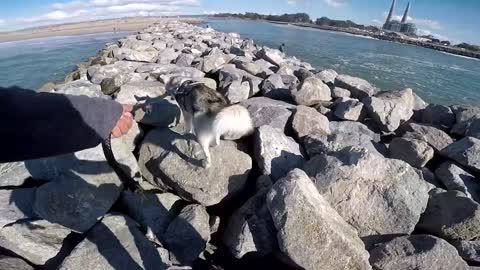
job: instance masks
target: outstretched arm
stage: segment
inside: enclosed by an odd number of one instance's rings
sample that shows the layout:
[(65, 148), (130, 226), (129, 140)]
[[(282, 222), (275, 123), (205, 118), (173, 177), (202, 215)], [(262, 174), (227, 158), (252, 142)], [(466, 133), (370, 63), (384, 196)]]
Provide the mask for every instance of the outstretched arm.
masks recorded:
[(129, 127), (125, 118), (131, 117), (120, 104), (111, 100), (81, 96), (74, 96), (49, 93), (38, 93), (28, 90), (16, 88), (0, 88), (0, 162), (19, 161), (69, 153), (97, 146), (112, 133), (116, 137), (121, 136)]

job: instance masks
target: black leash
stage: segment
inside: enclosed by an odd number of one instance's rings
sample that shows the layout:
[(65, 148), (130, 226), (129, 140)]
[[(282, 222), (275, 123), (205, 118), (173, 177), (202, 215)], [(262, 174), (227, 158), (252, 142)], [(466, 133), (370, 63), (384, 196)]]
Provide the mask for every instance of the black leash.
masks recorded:
[(137, 181), (136, 181), (121, 168), (120, 165), (115, 158), (115, 157), (112, 150), (111, 141), (111, 134), (109, 137), (102, 142), (102, 146), (105, 157), (108, 163), (112, 168), (120, 179), (125, 188), (133, 192), (140, 192), (142, 189)]

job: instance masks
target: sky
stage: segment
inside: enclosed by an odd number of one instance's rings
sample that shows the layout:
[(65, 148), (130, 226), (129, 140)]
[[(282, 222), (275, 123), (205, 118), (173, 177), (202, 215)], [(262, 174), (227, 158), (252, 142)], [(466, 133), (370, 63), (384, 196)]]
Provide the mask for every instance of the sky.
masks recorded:
[[(155, 15), (178, 15), (209, 14), (221, 12), (230, 12), (235, 13), (254, 12), (266, 14), (277, 14), (303, 12), (307, 13), (314, 19), (324, 16), (334, 19), (351, 20), (358, 23), (381, 26), (385, 20), (392, 0), (0, 0), (0, 31), (6, 31), (30, 27), (52, 24), (119, 17)], [(447, 39), (455, 43), (466, 42), (480, 44), (480, 0), (411, 0), (410, 21), (416, 23), (420, 34), (431, 34), (441, 39)], [(395, 11), (395, 17), (400, 18), (409, 0), (397, 0)]]

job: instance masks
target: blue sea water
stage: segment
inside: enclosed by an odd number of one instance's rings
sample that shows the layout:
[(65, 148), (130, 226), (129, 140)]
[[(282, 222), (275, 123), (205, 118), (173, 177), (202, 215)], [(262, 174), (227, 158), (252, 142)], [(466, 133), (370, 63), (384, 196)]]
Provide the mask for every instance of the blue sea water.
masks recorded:
[(61, 80), (79, 63), (93, 56), (109, 42), (115, 41), (129, 34), (126, 32), (119, 32), (115, 33), (103, 33), (75, 36), (52, 37), (12, 42), (0, 43), (0, 87), (16, 86), (36, 90), (47, 82)]
[[(310, 63), (319, 70), (330, 68), (342, 73), (366, 79), (383, 90), (395, 90), (410, 87), (428, 102), (448, 105), (455, 104), (480, 104), (480, 60), (451, 55), (428, 49), (334, 32), (254, 21), (228, 20), (210, 20), (207, 24), (219, 31), (240, 33), (242, 37), (253, 39), (256, 43), (276, 48), (282, 43), (286, 44), (287, 53)], [(9, 86), (16, 85), (27, 88), (36, 89), (47, 82), (61, 79), (79, 63), (94, 55), (108, 42), (116, 40), (128, 34), (126, 33), (103, 33), (91, 35), (49, 38), (7, 43), (0, 43), (0, 86)]]
[(233, 20), (212, 20), (208, 22), (209, 26), (219, 31), (239, 33), (243, 38), (251, 38), (258, 44), (265, 45), (276, 49), (285, 42), (287, 53), (312, 64), (316, 69), (335, 69), (337, 72), (363, 78), (374, 84), (382, 90), (399, 90), (407, 87), (411, 88), (428, 102), (447, 105), (458, 104), (473, 104), (480, 105), (480, 60), (451, 55), (429, 49), (408, 45), (389, 42), (335, 32), (331, 32), (315, 29), (273, 24), (265, 22)]

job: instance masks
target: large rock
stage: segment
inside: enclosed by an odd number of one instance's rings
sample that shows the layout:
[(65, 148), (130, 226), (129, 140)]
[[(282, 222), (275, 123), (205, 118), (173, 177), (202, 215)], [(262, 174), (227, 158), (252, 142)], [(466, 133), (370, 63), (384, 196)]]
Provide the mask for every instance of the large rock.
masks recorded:
[(283, 53), (278, 50), (272, 49), (267, 47), (263, 47), (262, 49), (257, 52), (256, 56), (269, 62), (274, 65), (279, 66), (285, 61), (284, 57), (286, 56)]
[(157, 194), (151, 193), (139, 195), (126, 190), (122, 195), (122, 202), (127, 214), (140, 224), (145, 230), (154, 234), (158, 239), (162, 239), (163, 235), (171, 222), (176, 216), (180, 212), (181, 208), (185, 203), (176, 195), (169, 193)]
[[(476, 106), (466, 105), (460, 106), (453, 106), (452, 109), (455, 115), (456, 119), (456, 123), (452, 131), (454, 133), (462, 136), (466, 134), (468, 130), (471, 130), (470, 126), (474, 123), (478, 123), (480, 120), (480, 107)], [(471, 136), (470, 134), (466, 136)], [(479, 138), (476, 135), (475, 137)]]
[(159, 64), (170, 64), (179, 57), (180, 53), (175, 51), (173, 48), (166, 48), (158, 53), (157, 61), (155, 61)]
[(384, 132), (393, 132), (404, 122), (409, 120), (413, 115), (413, 111), (414, 101), (412, 89), (406, 89), (401, 91), (387, 92), (382, 93), (374, 97), (369, 97), (364, 100), (366, 106), (369, 114)]
[(195, 56), (191, 54), (182, 53), (176, 58), (175, 62), (177, 66), (183, 66), (187, 67), (191, 66), (192, 63), (195, 58)]
[(152, 42), (142, 40), (126, 39), (122, 44), (122, 48), (128, 48), (134, 50), (141, 51), (149, 49), (153, 48), (152, 47)]
[(442, 105), (430, 104), (423, 110), (422, 117), (422, 122), (428, 124), (441, 127), (447, 129), (451, 129), (454, 125), (456, 121), (454, 114), (450, 108)]
[(0, 228), (1, 228), (8, 224), (13, 223), (19, 220), (23, 219), (34, 218), (35, 216), (33, 210), (33, 204), (35, 196), (35, 188), (19, 188), (21, 189), (9, 190), (0, 190)]
[(433, 148), (438, 152), (442, 150), (447, 146), (454, 142), (452, 138), (448, 134), (441, 130), (430, 125), (413, 123), (409, 122), (411, 123), (407, 123), (401, 127), (403, 130), (409, 132), (408, 137), (414, 138), (422, 140), (426, 142)]
[(267, 204), (276, 228), (278, 232), (277, 236), (280, 249), (297, 264), (304, 269), (371, 269), (368, 263), (368, 254), (355, 229), (346, 223), (342, 218), (317, 191), (313, 183), (303, 171), (297, 169), (292, 171), (284, 178), (278, 181), (268, 193)]
[(163, 76), (169, 77), (178, 76), (190, 78), (202, 78), (205, 74), (199, 70), (195, 68), (191, 67), (182, 67), (172, 64), (148, 64), (138, 67), (136, 70), (137, 73), (149, 73), (159, 78)]
[(134, 61), (141, 62), (146, 62), (153, 63), (157, 61), (157, 51), (155, 50), (150, 50), (138, 51), (126, 48), (122, 48), (117, 50), (114, 52), (114, 57), (120, 60)]
[[(47, 220), (64, 226), (78, 232), (85, 232), (95, 224), (111, 207), (120, 195), (121, 187), (121, 181), (106, 160), (101, 145), (97, 147), (70, 154), (26, 162), (27, 167), (34, 178), (51, 181), (37, 189), (34, 207), (34, 211), (41, 217)], [(138, 166), (133, 152), (139, 130), (136, 123), (127, 135), (117, 139), (112, 139), (112, 150), (117, 160), (128, 175), (134, 177), (138, 172)]]
[(55, 93), (71, 95), (84, 95), (90, 97), (105, 97), (101, 91), (101, 87), (98, 85), (94, 84), (87, 80), (78, 80), (60, 85), (55, 86)]
[(0, 164), (0, 187), (17, 186), (21, 186), (25, 184), (27, 180), (31, 177), (30, 173), (26, 167), (24, 162), (14, 162), (10, 163), (4, 163)]
[(451, 243), (457, 250), (460, 256), (466, 261), (477, 263), (480, 263), (480, 241), (472, 241), (454, 240), (456, 241), (451, 241)]
[(262, 88), (261, 86), (262, 95), (266, 97), (278, 100), (287, 100), (287, 101), (291, 99), (291, 95), (290, 90), (284, 83), (281, 75), (277, 74), (271, 74), (267, 79), (263, 81)]
[(273, 72), (270, 68), (271, 64), (265, 61), (267, 63), (260, 62), (258, 61), (263, 61), (265, 60), (261, 59), (254, 62), (242, 61), (236, 61), (235, 63), (236, 67), (249, 73), (255, 76), (257, 76), (264, 79), (273, 74)]
[(462, 169), (462, 168), (451, 162), (445, 162), (436, 169), (435, 172), (436, 176), (447, 189), (448, 190), (456, 190), (465, 193), (467, 196), (480, 203), (480, 181), (475, 178), (474, 176)]
[(120, 91), (117, 95), (115, 99), (118, 102), (122, 104), (131, 104), (133, 105), (153, 98), (157, 98), (161, 96), (165, 95), (165, 85), (157, 81), (141, 81), (139, 82), (133, 82), (125, 84), (120, 87)]
[(422, 168), (432, 159), (434, 155), (434, 150), (426, 142), (419, 140), (413, 139), (406, 137), (397, 137), (392, 140), (389, 147), (390, 158), (402, 160), (406, 162), (412, 166), (418, 168)]
[(478, 172), (480, 172), (480, 140), (471, 137), (467, 137), (451, 144), (442, 150), (441, 154), (452, 159), (456, 161), (460, 164)]
[(351, 95), (350, 91), (347, 90), (343, 88), (338, 87), (334, 87), (334, 89), (332, 91), (332, 97), (335, 98), (341, 98), (350, 97)]
[(418, 228), (424, 231), (438, 236), (448, 240), (472, 240), (480, 236), (480, 211), (480, 205), (469, 198), (463, 193), (459, 191), (446, 191), (439, 189), (435, 189), (430, 192), (430, 198), (426, 209), (417, 225)]
[(213, 48), (209, 53), (209, 54), (203, 57), (203, 62), (201, 66), (201, 71), (208, 73), (219, 68), (227, 62), (227, 57), (221, 50), (217, 48)]
[(334, 115), (340, 119), (342, 120), (357, 121), (361, 121), (365, 118), (366, 114), (366, 110), (364, 108), (364, 104), (355, 99), (351, 99), (348, 98), (344, 101), (342, 101), (337, 103), (334, 111)]
[(25, 220), (5, 227), (0, 230), (0, 246), (13, 252), (26, 259), (32, 263), (38, 265), (43, 265), (50, 259), (56, 256), (59, 252), (62, 246), (63, 240), (72, 232), (61, 225), (51, 223), (45, 220), (37, 220), (35, 221)]
[(134, 108), (134, 118), (137, 122), (156, 127), (173, 127), (180, 123), (182, 119), (181, 115), (181, 111), (176, 101), (171, 98), (155, 98), (153, 99), (147, 99), (146, 101), (136, 105)]
[(414, 235), (399, 237), (387, 243), (382, 244), (370, 252), (370, 262), (374, 269), (391, 270), (408, 270), (412, 269), (421, 270), (428, 270), (432, 269), (445, 270), (455, 269), (462, 270), (468, 270), (469, 266), (462, 259), (454, 247), (444, 240), (430, 235)]
[[(303, 141), (305, 148), (309, 156), (312, 157), (316, 155), (342, 150), (343, 148), (353, 146), (368, 149), (370, 152), (381, 155), (385, 151), (378, 142), (380, 142), (380, 135), (373, 132), (365, 125), (361, 123), (348, 121), (342, 122), (335, 122), (331, 121), (329, 127), (330, 125), (331, 134), (327, 136), (315, 134), (306, 136)], [(378, 149), (382, 150), (381, 153)]]
[(308, 107), (304, 106), (297, 106), (292, 122), (292, 126), (297, 138), (301, 139), (308, 135), (315, 134), (329, 135), (331, 132), (330, 130), (328, 118), (318, 112), (313, 108)]
[(374, 95), (378, 91), (375, 87), (365, 80), (358, 78), (346, 75), (338, 75), (335, 79), (334, 86), (349, 90), (351, 93), (351, 97), (361, 100), (364, 98)]
[(242, 102), (241, 105), (247, 108), (252, 118), (255, 127), (259, 127), (264, 125), (268, 125), (274, 128), (277, 128), (284, 131), (295, 107), (295, 106), (288, 103), (267, 98), (263, 97), (255, 97)]
[(266, 194), (267, 190), (263, 189), (263, 190), (250, 199), (229, 218), (223, 237), (223, 242), (234, 256), (239, 259), (248, 254), (252, 253), (263, 256), (272, 253), (277, 247), (276, 235), (275, 228), (266, 204)]
[(310, 106), (318, 104), (324, 101), (331, 101), (331, 92), (330, 88), (319, 79), (314, 77), (309, 77), (303, 81), (303, 83), (299, 86), (298, 90), (293, 93), (294, 101), (299, 105), (303, 105)]
[(268, 175), (275, 180), (280, 178), (287, 174), (292, 169), (301, 167), (305, 161), (301, 148), (291, 137), (288, 137), (279, 129), (274, 128), (270, 126), (262, 126), (256, 130), (255, 135), (255, 146), (254, 144), (255, 157), (262, 174)]
[(113, 64), (102, 66), (95, 65), (88, 68), (88, 77), (92, 83), (96, 84), (100, 84), (105, 78), (112, 78), (118, 74), (125, 74), (134, 72), (134, 71), (145, 63), (130, 61), (119, 61)]
[(315, 74), (315, 78), (316, 77), (320, 79), (326, 84), (330, 85), (334, 85), (335, 80), (338, 75), (338, 74), (335, 70), (329, 69), (327, 69)]
[(189, 265), (197, 259), (201, 253), (205, 250), (207, 242), (210, 240), (210, 233), (209, 216), (204, 207), (200, 205), (187, 205), (170, 224), (165, 234), (165, 243), (167, 248), (180, 264), (185, 265)]
[(308, 175), (314, 178), (316, 187), (346, 221), (358, 230), (360, 236), (369, 244), (370, 240), (383, 235), (402, 234), (411, 234), (427, 204), (429, 186), (417, 173), (414, 168), (403, 161), (388, 159), (360, 148), (345, 148), (344, 150), (326, 155), (317, 155), (305, 164), (305, 169)]
[(9, 270), (34, 270), (34, 268), (22, 259), (0, 255), (0, 269)]
[(204, 154), (199, 145), (191, 135), (182, 135), (168, 129), (156, 129), (148, 133), (141, 146), (139, 162), (143, 176), (152, 184), (162, 188), (172, 190), (185, 200), (198, 202), (207, 206), (214, 205), (242, 190), (252, 166), (252, 160), (247, 154), (238, 150), (235, 142), (222, 141), (219, 146), (209, 148), (212, 158), (211, 168), (203, 169), (201, 159), (204, 159)]
[(149, 242), (143, 234), (137, 227), (136, 223), (129, 218), (118, 214), (112, 214), (104, 218), (89, 231), (85, 239), (77, 245), (70, 255), (66, 258), (58, 269), (61, 270), (75, 270), (80, 268), (93, 270), (134, 269), (167, 269), (167, 265), (162, 260), (158, 252), (153, 243)]

